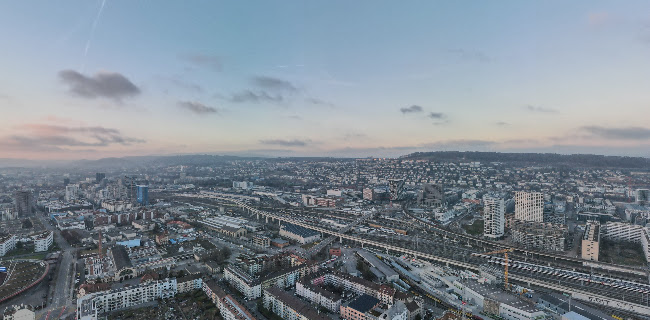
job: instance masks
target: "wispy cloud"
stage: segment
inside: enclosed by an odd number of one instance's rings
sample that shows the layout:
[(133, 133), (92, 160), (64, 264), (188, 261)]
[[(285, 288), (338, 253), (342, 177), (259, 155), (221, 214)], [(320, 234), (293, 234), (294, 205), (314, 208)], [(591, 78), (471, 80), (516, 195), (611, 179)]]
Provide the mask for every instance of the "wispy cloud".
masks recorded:
[(125, 136), (117, 129), (98, 126), (67, 126), (44, 124), (26, 124), (16, 127), (17, 133), (0, 138), (0, 146), (10, 150), (25, 150), (34, 151), (38, 150), (49, 151), (64, 151), (68, 150), (77, 151), (88, 151), (86, 150), (80, 150), (79, 147), (105, 147), (113, 145), (118, 145), (127, 146), (135, 144), (144, 143), (145, 140)]
[(99, 72), (92, 76), (86, 76), (74, 70), (63, 70), (58, 73), (60, 78), (69, 88), (69, 92), (77, 96), (85, 98), (105, 98), (120, 102), (124, 99), (136, 96), (142, 91), (127, 78), (120, 73), (108, 72)]
[(427, 116), (432, 119), (442, 119), (446, 118), (446, 115), (444, 113), (436, 112), (430, 112)]
[(650, 129), (642, 127), (627, 127), (611, 128), (599, 126), (586, 126), (579, 128), (583, 131), (593, 136), (606, 139), (625, 140), (646, 140), (650, 139)]
[(499, 121), (495, 123), (498, 126), (509, 126), (510, 124), (510, 123), (502, 121)]
[(222, 62), (220, 58), (214, 55), (198, 54), (191, 54), (187, 55), (181, 55), (180, 57), (181, 59), (190, 63), (197, 67), (206, 68), (212, 71), (218, 72), (222, 70)]
[(533, 112), (544, 113), (558, 113), (559, 111), (555, 109), (551, 108), (544, 107), (540, 106), (530, 105), (526, 105), (524, 108), (529, 111)]
[(321, 106), (334, 107), (334, 104), (320, 99), (314, 98), (306, 98), (305, 101), (314, 105)]
[(400, 108), (400, 112), (404, 114), (411, 113), (418, 113), (423, 112), (423, 108), (421, 106), (417, 105), (412, 105), (408, 107), (404, 107)]
[(196, 114), (204, 115), (205, 114), (218, 113), (219, 110), (216, 108), (208, 106), (199, 102), (191, 101), (179, 101), (178, 103), (178, 107), (182, 109), (190, 111)]
[(250, 90), (245, 90), (234, 94), (225, 100), (235, 103), (244, 103), (248, 102), (259, 103), (267, 102), (272, 103), (280, 103), (284, 101), (284, 97), (280, 94), (272, 95), (265, 91), (260, 91), (254, 92)]
[(262, 144), (271, 145), (276, 145), (288, 147), (304, 147), (309, 145), (313, 143), (312, 140), (308, 139), (301, 140), (297, 139), (288, 140), (284, 139), (264, 139), (258, 141)]

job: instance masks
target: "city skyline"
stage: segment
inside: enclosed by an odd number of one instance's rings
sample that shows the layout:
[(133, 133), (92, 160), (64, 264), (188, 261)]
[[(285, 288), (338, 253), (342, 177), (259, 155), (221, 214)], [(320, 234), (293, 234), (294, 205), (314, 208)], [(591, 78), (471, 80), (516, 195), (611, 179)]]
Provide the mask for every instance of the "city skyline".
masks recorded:
[(644, 116), (650, 97), (645, 90), (650, 84), (650, 19), (648, 2), (611, 3), (598, 1), (523, 3), (512, 1), (493, 3), (390, 3), (350, 2), (304, 3), (299, 1), (239, 3), (196, 2), (191, 6), (176, 2), (137, 3), (107, 1), (31, 2), (0, 3), (0, 34), (4, 40), (0, 80), (0, 158), (53, 159), (93, 159), (117, 156), (206, 153), (279, 156), (396, 156), (418, 151), (457, 150), (474, 151), (588, 153), (650, 157), (650, 129)]

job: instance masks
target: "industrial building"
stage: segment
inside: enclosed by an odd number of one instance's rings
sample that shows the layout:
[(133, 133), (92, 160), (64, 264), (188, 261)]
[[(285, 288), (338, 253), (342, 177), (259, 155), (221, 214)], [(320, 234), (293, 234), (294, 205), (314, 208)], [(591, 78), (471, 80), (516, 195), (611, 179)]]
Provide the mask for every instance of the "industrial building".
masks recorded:
[(279, 236), (280, 236), (294, 240), (302, 244), (310, 243), (315, 241), (321, 238), (320, 233), (313, 230), (309, 229), (303, 227), (288, 223), (283, 223), (280, 228)]

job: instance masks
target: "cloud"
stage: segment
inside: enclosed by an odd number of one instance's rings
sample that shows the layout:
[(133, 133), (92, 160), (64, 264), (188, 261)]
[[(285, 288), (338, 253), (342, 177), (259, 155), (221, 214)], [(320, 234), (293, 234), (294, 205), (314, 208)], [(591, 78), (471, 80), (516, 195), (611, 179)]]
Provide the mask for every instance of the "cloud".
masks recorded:
[(585, 126), (580, 128), (581, 130), (590, 134), (594, 136), (607, 139), (626, 140), (645, 140), (650, 139), (650, 129), (641, 127), (632, 127), (610, 128), (599, 126)]
[(218, 113), (219, 110), (213, 107), (207, 106), (199, 102), (187, 101), (179, 101), (178, 103), (178, 107), (182, 109), (188, 110), (196, 114), (205, 114)]
[(509, 126), (510, 124), (510, 123), (502, 121), (499, 121), (495, 123), (498, 126)]
[(127, 146), (140, 143), (145, 143), (145, 140), (125, 136), (117, 129), (98, 126), (77, 126), (79, 127), (43, 124), (25, 124), (16, 128), (18, 133), (0, 138), (0, 146), (10, 150), (37, 151), (69, 151), (86, 152), (90, 149), (78, 149), (78, 147), (106, 147), (112, 145), (118, 145)]
[(368, 135), (361, 133), (348, 133), (343, 136), (343, 140), (348, 141), (352, 140), (363, 139), (368, 138)]
[(444, 113), (436, 112), (431, 112), (426, 116), (432, 119), (442, 119), (446, 118), (446, 115)]
[(222, 63), (220, 58), (216, 56), (212, 55), (198, 54), (192, 54), (188, 55), (184, 55), (179, 58), (190, 63), (198, 67), (206, 68), (217, 72), (222, 70)]
[(238, 93), (233, 94), (230, 98), (227, 98), (227, 100), (235, 103), (241, 103), (250, 102), (257, 103), (264, 102), (279, 103), (284, 101), (284, 97), (280, 94), (272, 95), (266, 92), (267, 91), (262, 91), (254, 92), (250, 90), (245, 90)]
[(400, 108), (400, 112), (404, 113), (402, 114), (413, 113), (418, 113), (423, 111), (423, 109), (421, 106), (417, 105), (411, 105), (413, 106)]
[(69, 86), (69, 92), (80, 97), (87, 98), (105, 98), (120, 102), (125, 98), (133, 97), (141, 93), (140, 89), (127, 78), (121, 74), (110, 72), (98, 72), (91, 78), (73, 70), (61, 70), (59, 74), (60, 79)]
[(301, 116), (297, 115), (289, 115), (291, 116), (287, 116), (287, 118), (295, 120), (302, 120), (303, 118)]
[(295, 92), (299, 90), (293, 84), (288, 81), (277, 78), (265, 76), (256, 76), (251, 79), (252, 83), (256, 86), (264, 89), (278, 91)]
[(529, 111), (533, 112), (546, 113), (558, 113), (559, 111), (555, 109), (543, 107), (542, 106), (526, 105), (524, 108)]
[(301, 140), (297, 139), (290, 140), (280, 139), (264, 139), (259, 141), (260, 143), (270, 145), (278, 145), (288, 147), (304, 147), (309, 145), (313, 143), (310, 139)]
[(305, 101), (312, 104), (320, 106), (323, 106), (334, 107), (334, 104), (320, 99), (314, 98), (306, 98)]

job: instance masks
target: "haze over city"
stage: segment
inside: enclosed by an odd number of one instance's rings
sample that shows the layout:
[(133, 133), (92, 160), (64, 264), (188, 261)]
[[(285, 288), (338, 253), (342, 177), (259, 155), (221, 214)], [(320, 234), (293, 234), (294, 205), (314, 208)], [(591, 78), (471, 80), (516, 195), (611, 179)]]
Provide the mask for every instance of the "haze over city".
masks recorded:
[(406, 2), (335, 1), (319, 2), (287, 1), (219, 2), (134, 2), (108, 1), (16, 1), (0, 3), (0, 37), (3, 41), (0, 63), (0, 158), (31, 159), (91, 159), (120, 156), (207, 153), (216, 154), (278, 156), (398, 156), (417, 151), (456, 150), (577, 153), (650, 156), (650, 132), (645, 115), (650, 104), (650, 18), (648, 1), (592, 1)]

